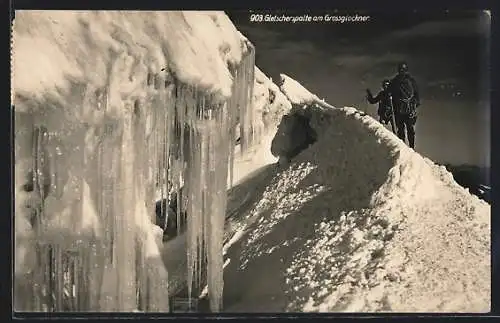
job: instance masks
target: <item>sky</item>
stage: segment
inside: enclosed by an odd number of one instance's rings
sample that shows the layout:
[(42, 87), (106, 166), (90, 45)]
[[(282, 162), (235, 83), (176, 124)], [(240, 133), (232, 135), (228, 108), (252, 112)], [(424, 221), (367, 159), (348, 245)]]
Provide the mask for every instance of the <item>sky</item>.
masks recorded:
[[(416, 150), (439, 163), (462, 164), (490, 166), (489, 87), (489, 16), (486, 12), (474, 11), (452, 12), (423, 12), (413, 11), (393, 13), (385, 12), (354, 12), (326, 11), (307, 12), (311, 16), (354, 14), (369, 16), (367, 22), (327, 23), (281, 23), (250, 22), (250, 14), (266, 14), (266, 12), (241, 12), (227, 12), (235, 25), (256, 47), (256, 63), (262, 71), (275, 80), (279, 80), (279, 74), (284, 73), (297, 80), (312, 92), (336, 107), (352, 106), (376, 116), (376, 106), (365, 102), (365, 89), (369, 88), (376, 93), (380, 88), (381, 80), (394, 76), (397, 63), (402, 60), (406, 61), (420, 88), (422, 103), (416, 128)], [(298, 16), (306, 12), (269, 12), (276, 15)]]

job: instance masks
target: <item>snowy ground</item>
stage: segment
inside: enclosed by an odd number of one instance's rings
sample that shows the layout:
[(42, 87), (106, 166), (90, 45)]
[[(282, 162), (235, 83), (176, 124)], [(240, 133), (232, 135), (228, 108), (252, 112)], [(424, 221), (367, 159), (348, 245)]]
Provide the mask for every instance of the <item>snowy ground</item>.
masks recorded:
[(274, 128), (266, 134), (262, 139), (260, 144), (253, 147), (245, 154), (241, 155), (239, 152), (239, 146), (236, 147), (235, 154), (235, 163), (234, 172), (233, 185), (237, 185), (249, 175), (256, 170), (266, 165), (274, 163), (279, 159), (272, 155), (269, 148), (272, 140), (276, 132), (276, 128)]
[[(235, 185), (229, 192), (226, 232), (224, 286), (224, 310), (228, 312), (284, 312), (288, 311), (347, 312), (488, 312), (490, 307), (490, 206), (457, 184), (450, 173), (411, 150), (378, 122), (352, 108), (330, 109), (313, 108), (311, 125), (319, 135), (319, 141), (297, 156), (287, 168), (278, 168), (269, 157), (269, 137), (259, 149), (242, 158), (236, 158)], [(172, 259), (168, 273), (173, 274), (171, 267), (178, 260)]]
[(294, 160), (288, 169), (268, 172), (253, 195), (254, 203), (231, 222), (242, 224), (232, 229), (236, 233), (226, 256), (231, 261), (225, 270), (224, 303), (227, 312), (339, 311), (356, 312), (362, 311), (431, 312), (488, 312), (490, 307), (490, 207), (454, 182), (451, 174), (406, 147), (390, 132), (368, 116), (362, 117), (351, 109), (324, 111), (316, 110), (317, 118), (325, 121), (320, 140)]

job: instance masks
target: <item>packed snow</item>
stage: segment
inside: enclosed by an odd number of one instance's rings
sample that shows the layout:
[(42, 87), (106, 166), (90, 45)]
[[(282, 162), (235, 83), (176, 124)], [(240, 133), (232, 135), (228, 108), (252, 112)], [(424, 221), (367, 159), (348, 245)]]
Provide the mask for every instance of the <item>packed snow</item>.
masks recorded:
[(313, 94), (298, 82), (285, 74), (280, 74), (281, 82), (280, 87), (292, 104), (300, 105), (304, 105), (311, 104), (318, 100), (319, 100), (317, 96)]
[(280, 74), (280, 87), (281, 91), (285, 94), (287, 98), (292, 104), (296, 106), (315, 105), (325, 108), (335, 108), (329, 104), (324, 100), (319, 98), (308, 90), (297, 81), (290, 77), (285, 74)]
[(225, 271), (225, 312), (302, 312), (488, 312), (490, 308), (491, 289), (490, 246), (490, 206), (457, 184), (449, 172), (409, 148), (377, 121), (353, 108), (327, 109), (308, 107), (311, 118), (310, 124), (319, 135), (317, 142), (297, 156), (287, 168), (273, 171), (262, 179), (259, 190), (252, 184), (258, 195), (253, 197), (254, 203), (240, 211), (238, 225), (234, 225), (226, 256), (232, 260)]
[[(16, 14), (13, 31), (13, 89), (16, 95), (28, 97), (39, 102), (51, 99), (62, 106), (66, 106), (71, 85), (90, 83), (97, 87), (104, 86), (109, 74), (110, 62), (113, 56), (125, 52), (124, 58), (134, 65), (121, 72), (130, 74), (120, 79), (120, 92), (134, 87), (148, 72), (158, 73), (164, 68), (171, 70), (180, 81), (197, 86), (204, 90), (227, 98), (231, 95), (232, 77), (227, 68), (227, 63), (239, 63), (246, 48), (246, 42), (242, 42), (240, 34), (224, 13), (200, 11), (138, 12), (116, 11), (28, 11), (18, 10)], [(133, 57), (137, 62), (130, 62)], [(35, 55), (33, 48), (37, 49)]]

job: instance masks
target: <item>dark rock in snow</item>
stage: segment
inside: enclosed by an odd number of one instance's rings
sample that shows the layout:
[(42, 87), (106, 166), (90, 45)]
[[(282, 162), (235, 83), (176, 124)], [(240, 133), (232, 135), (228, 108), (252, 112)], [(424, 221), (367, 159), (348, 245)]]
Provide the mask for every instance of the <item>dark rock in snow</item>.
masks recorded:
[(291, 112), (283, 117), (271, 145), (271, 151), (274, 156), (283, 158), (289, 160), (293, 158), (316, 141), (318, 136), (310, 124), (310, 117), (306, 109), (293, 109)]

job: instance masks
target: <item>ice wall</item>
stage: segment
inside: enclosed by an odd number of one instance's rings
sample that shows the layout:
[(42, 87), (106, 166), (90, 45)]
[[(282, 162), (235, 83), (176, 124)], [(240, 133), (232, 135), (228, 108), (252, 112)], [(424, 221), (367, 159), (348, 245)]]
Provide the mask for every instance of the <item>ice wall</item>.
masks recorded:
[(150, 220), (154, 216), (155, 192), (159, 187), (165, 197), (169, 179), (176, 188), (184, 183), (188, 192), (188, 256), (190, 286), (201, 284), (202, 276), (207, 277), (210, 287), (211, 310), (216, 311), (222, 309), (222, 233), (226, 202), (227, 171), (232, 158), (234, 132), (238, 121), (245, 146), (250, 145), (254, 117), (250, 107), (253, 94), (254, 48), (235, 28), (225, 14), (220, 12), (136, 12), (16, 11), (13, 28), (12, 51), (13, 81), (12, 93), (15, 115), (16, 269), (15, 290), (17, 310), (42, 311), (168, 311), (167, 273), (159, 256), (158, 231)]

